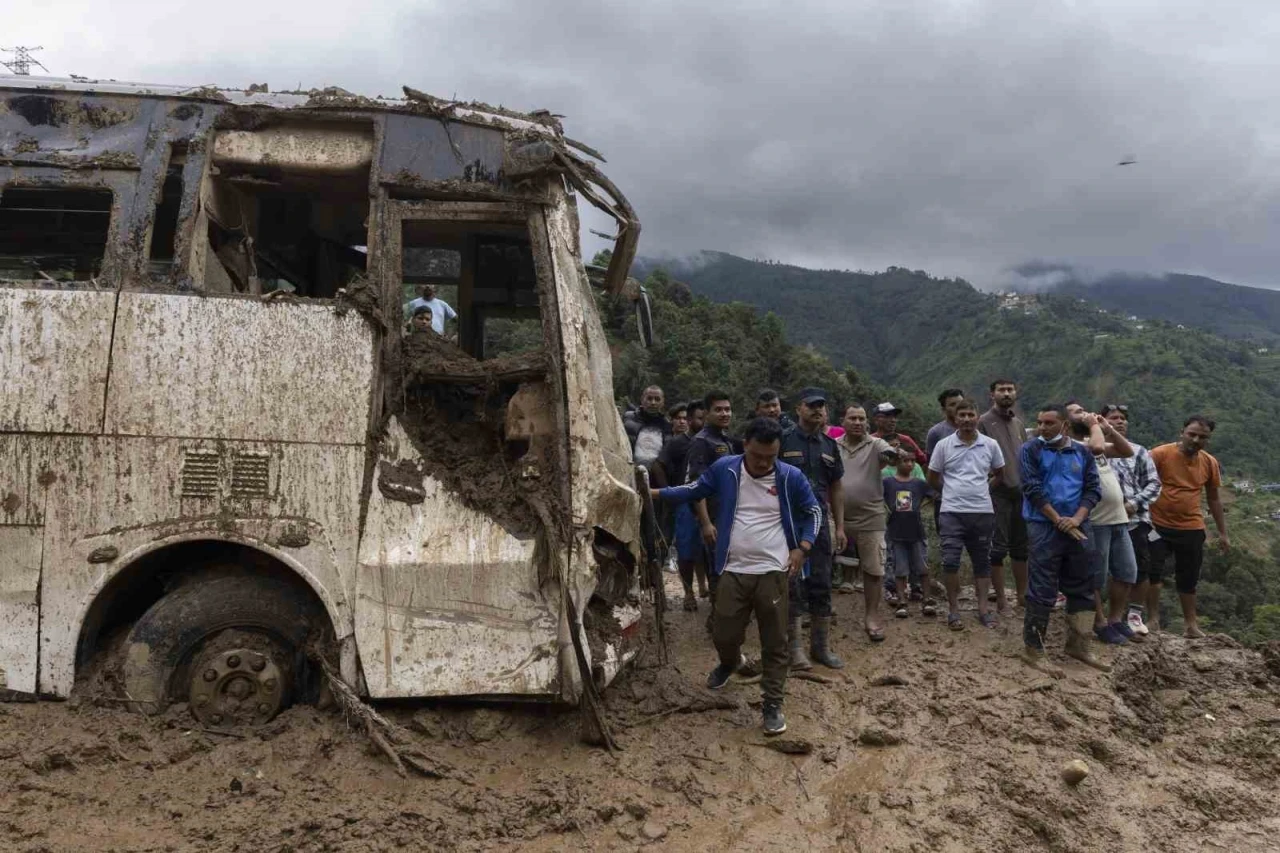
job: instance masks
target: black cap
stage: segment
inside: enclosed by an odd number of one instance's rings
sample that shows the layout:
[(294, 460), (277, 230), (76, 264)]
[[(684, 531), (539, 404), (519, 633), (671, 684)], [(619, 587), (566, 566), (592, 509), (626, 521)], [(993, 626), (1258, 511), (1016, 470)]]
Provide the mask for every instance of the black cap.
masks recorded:
[(800, 402), (806, 405), (813, 405), (819, 403), (826, 403), (828, 396), (824, 389), (813, 387), (806, 387), (799, 392), (798, 398)]

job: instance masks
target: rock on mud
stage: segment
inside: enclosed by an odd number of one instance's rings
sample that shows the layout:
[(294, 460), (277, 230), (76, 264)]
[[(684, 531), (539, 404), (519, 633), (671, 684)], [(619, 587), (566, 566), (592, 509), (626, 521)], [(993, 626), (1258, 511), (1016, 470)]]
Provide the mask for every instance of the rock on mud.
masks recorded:
[(652, 821), (647, 821), (640, 827), (640, 834), (646, 841), (657, 841), (665, 838), (668, 833), (668, 829), (665, 825)]
[(863, 745), (880, 747), (885, 746), (893, 746), (902, 743), (902, 738), (897, 734), (887, 730), (875, 727), (870, 727), (861, 731), (859, 735), (859, 740)]
[(1087, 764), (1082, 760), (1076, 759), (1065, 762), (1060, 771), (1061, 778), (1068, 784), (1074, 786), (1078, 784), (1088, 777), (1090, 770)]

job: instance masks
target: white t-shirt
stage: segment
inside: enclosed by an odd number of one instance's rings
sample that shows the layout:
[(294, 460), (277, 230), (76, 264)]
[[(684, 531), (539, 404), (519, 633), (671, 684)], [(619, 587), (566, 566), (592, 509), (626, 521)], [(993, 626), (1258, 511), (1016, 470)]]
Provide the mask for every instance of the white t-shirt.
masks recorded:
[(789, 550), (783, 530), (778, 492), (776, 485), (776, 470), (759, 479), (750, 475), (743, 466), (739, 481), (738, 498), (730, 538), (725, 571), (743, 574), (762, 574), (786, 569), (789, 556)]
[(1124, 505), (1124, 496), (1115, 465), (1105, 456), (1094, 455), (1100, 482), (1101, 499), (1090, 513), (1089, 520), (1095, 525), (1106, 525), (1127, 524), (1129, 520)]
[(998, 442), (978, 432), (972, 444), (965, 444), (958, 432), (939, 440), (930, 459), (929, 469), (943, 474), (941, 512), (968, 513), (993, 513), (994, 509), (989, 492), (988, 477), (993, 470), (1004, 466), (1005, 461)]
[(662, 449), (664, 441), (664, 433), (662, 425), (643, 425), (637, 435), (633, 453), (634, 460), (636, 464), (647, 466), (657, 459)]

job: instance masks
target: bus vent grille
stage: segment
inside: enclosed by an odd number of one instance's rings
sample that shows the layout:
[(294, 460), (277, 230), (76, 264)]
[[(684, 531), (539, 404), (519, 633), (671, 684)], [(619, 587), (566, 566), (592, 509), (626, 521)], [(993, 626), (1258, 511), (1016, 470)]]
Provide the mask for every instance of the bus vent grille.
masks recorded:
[(182, 470), (182, 498), (204, 498), (217, 496), (219, 473), (219, 454), (215, 451), (187, 450), (184, 455)]
[(263, 498), (269, 496), (269, 453), (265, 451), (240, 451), (233, 456), (231, 494), (236, 497)]

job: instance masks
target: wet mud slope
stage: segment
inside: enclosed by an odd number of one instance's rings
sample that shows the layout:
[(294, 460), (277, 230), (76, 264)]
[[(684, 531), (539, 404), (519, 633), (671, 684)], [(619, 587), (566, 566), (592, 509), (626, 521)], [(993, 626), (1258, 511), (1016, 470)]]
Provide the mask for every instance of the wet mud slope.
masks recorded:
[[(1026, 668), (1013, 657), (1020, 637), (1012, 624), (987, 632), (968, 611), (965, 633), (955, 635), (934, 619), (890, 620), (887, 642), (873, 647), (863, 639), (855, 597), (837, 598), (836, 649), (850, 663), (845, 671), (814, 670), (826, 680), (790, 680), (787, 707), (790, 727), (778, 751), (759, 735), (759, 687), (735, 685), (713, 694), (700, 685), (713, 661), (702, 627), (705, 610), (668, 616), (672, 663), (662, 668), (651, 650), (606, 693), (610, 723), (622, 749), (613, 755), (578, 743), (578, 712), (532, 706), (500, 707), (405, 702), (379, 707), (434, 764), (438, 778), (398, 776), (388, 760), (336, 710), (294, 707), (262, 730), (231, 735), (200, 731), (180, 706), (160, 718), (141, 718), (104, 693), (67, 703), (0, 704), (0, 839), (13, 851), (193, 851), (566, 850), (789, 850), (815, 848), (873, 851), (1269, 851), (1280, 836), (1280, 682), (1274, 660), (1220, 637), (1193, 642), (1170, 636), (1114, 653), (1115, 672), (1103, 675), (1054, 656), (1067, 675), (1060, 680)], [(1074, 788), (1060, 777), (1064, 762), (1085, 761), (1089, 775)], [(1059, 626), (1049, 640), (1060, 649)]]

